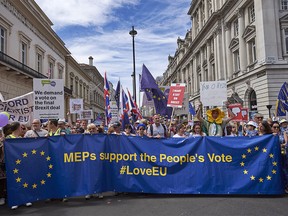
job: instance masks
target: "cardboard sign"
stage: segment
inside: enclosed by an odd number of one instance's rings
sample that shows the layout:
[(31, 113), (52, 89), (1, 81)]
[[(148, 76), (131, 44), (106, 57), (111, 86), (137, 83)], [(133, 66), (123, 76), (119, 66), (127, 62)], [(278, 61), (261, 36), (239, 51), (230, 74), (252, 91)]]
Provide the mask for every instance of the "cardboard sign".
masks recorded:
[(64, 80), (62, 79), (33, 79), (34, 102), (34, 119), (61, 119), (65, 118), (64, 111)]
[(226, 101), (227, 101), (227, 82), (225, 81), (214, 81), (210, 82), (200, 82), (200, 100), (201, 100), (203, 105), (206, 106), (223, 106), (223, 102)]
[(184, 96), (185, 88), (185, 83), (172, 83), (170, 88), (168, 100), (167, 105), (168, 107), (172, 107), (181, 108), (182, 106)]
[(79, 99), (70, 99), (70, 113), (73, 114), (77, 113), (80, 114), (83, 110), (83, 99), (77, 98)]
[(236, 116), (233, 119), (233, 121), (248, 121), (248, 108), (243, 108), (241, 104), (239, 103), (235, 104), (231, 104), (228, 106), (234, 114)]

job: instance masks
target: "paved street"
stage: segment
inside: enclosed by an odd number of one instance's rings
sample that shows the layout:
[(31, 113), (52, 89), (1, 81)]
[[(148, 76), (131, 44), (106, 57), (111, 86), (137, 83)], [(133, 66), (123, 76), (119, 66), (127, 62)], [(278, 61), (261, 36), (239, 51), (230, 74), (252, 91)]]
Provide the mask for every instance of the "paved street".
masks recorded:
[(11, 210), (6, 206), (0, 207), (0, 216), (13, 215), (21, 215), (38, 216), (47, 215), (76, 216), (83, 215), (87, 216), (91, 215), (110, 216), (124, 216), (128, 215), (147, 216), (186, 216), (191, 215), (195, 216), (199, 215), (203, 216), (210, 215), (216, 216), (231, 215), (247, 215), (268, 216), (273, 215), (282, 216), (287, 215), (288, 207), (288, 196), (278, 197), (252, 197), (247, 196), (243, 197), (229, 196), (203, 196), (181, 195), (163, 195), (131, 194), (115, 196), (111, 193), (106, 193), (103, 199), (94, 198), (87, 201), (83, 198), (74, 198), (65, 203), (58, 201), (52, 201), (48, 203), (42, 202), (34, 203), (32, 207), (26, 207), (22, 206), (15, 210)]

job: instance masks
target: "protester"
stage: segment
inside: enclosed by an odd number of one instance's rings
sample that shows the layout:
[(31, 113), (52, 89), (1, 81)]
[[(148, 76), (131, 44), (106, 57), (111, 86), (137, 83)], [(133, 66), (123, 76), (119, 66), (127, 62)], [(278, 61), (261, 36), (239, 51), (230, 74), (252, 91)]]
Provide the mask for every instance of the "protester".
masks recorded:
[(245, 136), (250, 136), (248, 137), (257, 136), (259, 135), (257, 129), (256, 131), (257, 126), (258, 126), (256, 122), (252, 121), (249, 121), (246, 125)]
[(202, 128), (200, 124), (194, 124), (192, 128), (192, 133), (191, 131), (190, 136), (196, 137), (201, 136), (206, 136), (206, 132), (205, 134), (202, 130)]
[(60, 134), (70, 134), (71, 133), (70, 129), (66, 127), (66, 123), (65, 119), (59, 119), (58, 122), (58, 128), (60, 128)]
[(4, 153), (4, 135), (2, 131), (2, 129), (0, 129), (0, 206), (5, 204), (5, 199), (6, 195), (5, 190), (6, 192), (6, 172), (5, 168)]
[(89, 133), (89, 131), (87, 129), (88, 121), (86, 120), (82, 120), (80, 124), (80, 127), (84, 129), (84, 133), (87, 133), (85, 132)]
[(113, 123), (112, 126), (114, 130), (115, 131), (111, 134), (122, 135), (121, 130), (121, 123), (118, 121), (117, 121)]
[(137, 132), (136, 136), (145, 137), (146, 135), (146, 125), (142, 123), (140, 123), (137, 127)]
[(124, 129), (123, 135), (130, 136), (134, 136), (136, 135), (131, 132), (132, 130), (132, 126), (130, 124), (126, 124), (125, 127), (125, 131)]
[(206, 115), (207, 113), (208, 120), (206, 120), (201, 117), (202, 103), (200, 102), (199, 108), (197, 112), (196, 116), (200, 121), (203, 125), (208, 134), (208, 136), (223, 136), (223, 131), (226, 125), (235, 115), (230, 109), (227, 105), (227, 109), (230, 117), (224, 120), (225, 115), (223, 111), (218, 108), (214, 108), (209, 110), (207, 110)]
[(87, 125), (87, 129), (88, 133), (85, 134), (98, 134), (99, 133), (98, 129), (94, 123), (91, 123)]
[(182, 124), (178, 124), (176, 127), (175, 134), (174, 133), (173, 138), (186, 138), (187, 136), (185, 135), (186, 125)]
[(260, 122), (258, 126), (259, 126), (259, 136), (270, 134), (272, 134), (272, 130), (271, 127), (267, 121), (264, 121)]
[(32, 122), (32, 126), (31, 130), (29, 130), (25, 133), (24, 137), (26, 138), (30, 138), (43, 137), (47, 136), (48, 132), (47, 130), (41, 129), (41, 123), (39, 119), (34, 119)]
[(54, 136), (61, 135), (61, 130), (62, 129), (58, 128), (58, 120), (54, 119), (50, 119), (48, 122), (48, 136)]
[(239, 136), (238, 135), (238, 130), (237, 123), (231, 122), (232, 123), (228, 123), (226, 127), (226, 136), (233, 137)]
[[(6, 139), (13, 138), (21, 138), (22, 130), (21, 124), (18, 122), (13, 122), (9, 125), (8, 126), (11, 133), (7, 137), (6, 135)], [(28, 203), (24, 204), (28, 207), (32, 206), (32, 203), (28, 202)], [(20, 206), (12, 206), (11, 209), (14, 210), (18, 208)]]
[(256, 129), (259, 130), (259, 125), (263, 120), (263, 115), (261, 113), (258, 113), (254, 114), (253, 121), (254, 119), (254, 121), (257, 125)]
[(161, 123), (160, 122), (160, 115), (156, 114), (153, 117), (153, 119), (154, 123), (150, 125), (148, 129), (147, 130), (147, 135), (148, 137), (159, 138), (164, 138), (168, 136), (167, 131), (167, 129), (165, 125)]

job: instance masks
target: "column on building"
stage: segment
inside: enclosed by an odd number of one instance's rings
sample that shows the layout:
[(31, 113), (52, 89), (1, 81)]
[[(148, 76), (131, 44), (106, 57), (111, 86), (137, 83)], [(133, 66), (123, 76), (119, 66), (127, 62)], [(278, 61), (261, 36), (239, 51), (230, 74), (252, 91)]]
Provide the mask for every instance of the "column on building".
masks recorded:
[(227, 81), (232, 78), (233, 74), (233, 64), (232, 55), (231, 51), (229, 47), (231, 40), (231, 23), (226, 23), (225, 26), (225, 56), (227, 60), (226, 62), (227, 72)]
[(246, 43), (243, 37), (242, 36), (244, 32), (245, 28), (244, 10), (242, 9), (241, 8), (238, 12), (238, 16), (239, 30), (239, 46), (240, 64), (240, 70), (241, 72), (245, 72), (246, 71), (247, 63), (247, 56)]
[(205, 17), (206, 23), (208, 21), (209, 17), (208, 9), (209, 11), (208, 4), (208, 0), (204, 0), (205, 8)]
[(210, 61), (211, 49), (211, 44), (210, 40), (206, 40), (206, 43), (207, 47), (206, 45), (207, 51), (207, 63), (208, 73), (208, 77), (206, 79), (207, 81), (211, 81), (212, 79), (211, 63)]
[[(204, 57), (204, 52), (203, 45), (200, 49), (200, 63), (201, 73), (202, 81), (206, 80), (205, 79), (205, 73), (204, 69), (203, 64), (205, 58)], [(201, 80), (200, 81), (201, 83)]]
[(226, 49), (226, 45), (225, 41), (226, 41), (225, 29), (225, 25), (224, 18), (221, 22), (221, 36), (222, 34), (221, 41), (222, 53), (221, 57), (222, 61), (221, 64), (222, 62), (221, 78), (224, 78), (222, 79), (227, 80), (227, 66)]
[(196, 53), (193, 57), (192, 62), (193, 60), (193, 77), (194, 77), (193, 81), (193, 85), (194, 93), (197, 93), (198, 89), (197, 88), (197, 75), (198, 77), (197, 72), (197, 66), (196, 57)]

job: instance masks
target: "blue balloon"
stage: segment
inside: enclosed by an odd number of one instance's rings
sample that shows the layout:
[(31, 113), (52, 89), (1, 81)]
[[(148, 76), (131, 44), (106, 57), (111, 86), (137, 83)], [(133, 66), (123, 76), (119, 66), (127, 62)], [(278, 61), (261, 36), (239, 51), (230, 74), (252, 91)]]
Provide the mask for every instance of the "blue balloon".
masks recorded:
[(8, 124), (9, 120), (8, 116), (6, 114), (0, 113), (0, 127), (3, 127)]

